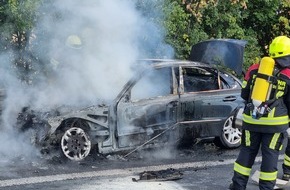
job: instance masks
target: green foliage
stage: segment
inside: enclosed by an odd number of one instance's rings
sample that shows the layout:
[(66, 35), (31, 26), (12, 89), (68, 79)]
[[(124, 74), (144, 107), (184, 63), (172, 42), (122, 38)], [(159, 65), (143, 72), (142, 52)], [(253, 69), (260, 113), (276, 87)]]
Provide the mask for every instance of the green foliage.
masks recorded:
[(37, 19), (38, 14), (37, 9), (41, 2), (41, 0), (10, 0), (6, 1), (2, 0), (0, 3), (0, 40), (1, 44), (0, 51), (9, 51), (11, 61), (10, 62), (15, 64), (15, 67), (19, 74), (19, 77), (23, 80), (28, 81), (27, 77), (31, 69), (31, 64), (27, 58), (27, 50), (29, 41), (31, 37), (31, 32), (34, 26)]
[(262, 53), (263, 55), (267, 55), (267, 48), (270, 42), (275, 36), (275, 32), (272, 28), (272, 27), (278, 20), (278, 15), (280, 0), (273, 0), (269, 1), (261, 0), (250, 0), (252, 1), (247, 4), (247, 10), (246, 8), (243, 12), (244, 17), (243, 20), (243, 27), (245, 31), (250, 30), (254, 31), (256, 39), (258, 40), (258, 44), (261, 48)]
[(233, 38), (240, 39), (244, 37), (244, 31), (241, 27), (241, 15), (236, 13), (240, 13), (240, 5), (238, 4), (231, 4), (230, 1), (221, 1), (221, 2), (215, 5), (214, 3), (212, 6), (207, 6), (203, 12), (203, 16), (201, 21), (200, 24), (205, 32), (210, 36), (213, 38)]
[[(41, 0), (9, 0), (7, 1), (1, 1), (0, 4), (0, 25), (1, 25), (0, 29), (2, 37), (10, 38), (11, 39), (13, 35), (16, 35), (23, 34), (26, 32), (30, 33), (30, 32), (34, 26), (38, 14), (37, 9), (39, 5), (41, 2)], [(15, 39), (18, 40), (22, 40), (20, 39)]]
[(190, 19), (189, 21), (190, 14), (185, 12), (185, 10), (175, 1), (171, 2), (168, 2), (164, 8), (163, 10), (165, 15), (166, 15), (166, 19), (164, 21), (164, 25), (167, 31), (166, 39), (165, 39), (167, 43), (171, 44), (175, 49), (175, 57), (184, 59), (186, 58), (186, 54), (190, 51), (191, 44), (189, 39), (190, 35), (188, 28), (190, 25)]
[[(280, 35), (289, 35), (290, 1), (288, 0), (253, 0), (249, 1), (245, 0), (230, 0), (226, 1), (210, 0), (184, 0), (180, 1), (172, 0), (166, 0), (166, 4), (167, 9), (166, 14), (166, 27), (168, 32), (167, 41), (169, 43), (176, 49), (176, 58), (186, 58), (188, 55), (190, 50), (190, 46), (202, 40), (214, 38), (230, 38), (247, 40), (247, 44), (245, 49), (244, 64), (244, 68), (245, 70), (252, 64), (259, 61), (260, 57), (268, 55), (268, 45), (275, 36)], [(184, 34), (186, 34), (186, 43), (183, 39)]]
[(277, 10), (277, 15), (278, 19), (274, 21), (272, 29), (273, 31), (273, 36), (283, 35), (290, 36), (290, 28), (289, 24), (290, 20), (290, 1), (288, 0), (284, 0), (280, 2), (278, 12)]
[(192, 45), (209, 38), (208, 35), (198, 23), (194, 21), (193, 15), (187, 11), (185, 6), (176, 1), (167, 0), (163, 9), (165, 15), (164, 24), (167, 31), (166, 42), (173, 46), (175, 49), (175, 57), (179, 59), (188, 59), (189, 55)]

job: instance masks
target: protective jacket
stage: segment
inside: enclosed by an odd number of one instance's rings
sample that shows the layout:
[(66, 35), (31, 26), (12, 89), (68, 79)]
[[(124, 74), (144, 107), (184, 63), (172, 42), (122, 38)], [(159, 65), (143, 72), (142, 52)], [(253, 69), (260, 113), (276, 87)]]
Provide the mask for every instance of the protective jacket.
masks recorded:
[(256, 77), (258, 72), (259, 64), (255, 64), (250, 67), (245, 75), (242, 88), (241, 97), (246, 101), (246, 105), (244, 110), (243, 119), (243, 129), (256, 132), (269, 133), (277, 133), (282, 132), (287, 130), (288, 126), (289, 119), (290, 101), (290, 91), (289, 93), (290, 85), (290, 69), (286, 67), (282, 67), (276, 60), (274, 75), (275, 81), (273, 81), (272, 89), (268, 103), (268, 110), (261, 118), (257, 119), (252, 118), (252, 114), (251, 93), (252, 88)]

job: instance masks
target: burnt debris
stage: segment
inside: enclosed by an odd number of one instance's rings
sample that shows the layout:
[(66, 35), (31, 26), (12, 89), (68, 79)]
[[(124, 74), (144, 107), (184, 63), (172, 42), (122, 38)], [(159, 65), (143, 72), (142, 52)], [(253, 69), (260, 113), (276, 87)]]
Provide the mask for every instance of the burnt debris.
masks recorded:
[(169, 168), (165, 170), (153, 171), (145, 171), (140, 173), (139, 175), (139, 179), (133, 178), (132, 177), (132, 181), (136, 182), (141, 181), (163, 181), (174, 180), (178, 180), (182, 178), (183, 174), (182, 172), (176, 169), (170, 168)]

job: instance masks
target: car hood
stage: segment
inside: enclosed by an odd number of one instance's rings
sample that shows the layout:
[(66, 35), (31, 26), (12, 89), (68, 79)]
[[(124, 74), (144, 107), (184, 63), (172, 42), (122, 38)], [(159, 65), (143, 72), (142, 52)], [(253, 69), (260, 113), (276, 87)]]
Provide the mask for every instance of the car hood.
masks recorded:
[(214, 40), (209, 40), (198, 43), (192, 46), (191, 52), (189, 58), (189, 60), (194, 61), (201, 62), (212, 65), (223, 65), (231, 69), (237, 73), (238, 75), (242, 74), (242, 69), (244, 50), (245, 46), (247, 42), (243, 40), (229, 39), (212, 39)]

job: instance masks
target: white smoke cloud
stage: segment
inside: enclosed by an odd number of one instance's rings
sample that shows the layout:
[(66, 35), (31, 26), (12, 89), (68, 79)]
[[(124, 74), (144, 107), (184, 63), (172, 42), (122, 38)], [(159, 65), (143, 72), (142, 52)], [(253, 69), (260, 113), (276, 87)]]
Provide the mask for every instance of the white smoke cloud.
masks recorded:
[[(53, 97), (49, 103), (50, 105), (55, 104), (69, 104), (87, 101), (93, 102), (99, 99), (113, 99), (124, 83), (131, 75), (130, 66), (138, 57), (138, 50), (134, 45), (136, 34), (140, 32), (140, 27), (138, 22), (142, 19), (131, 1), (117, 1), (113, 0), (107, 1), (91, 1), (77, 2), (70, 0), (62, 0), (56, 2), (55, 6), (62, 15), (61, 21), (53, 22), (45, 17), (44, 22), (40, 22), (39, 27), (36, 31), (42, 31), (44, 27), (50, 29), (46, 32), (54, 39), (47, 42), (48, 50), (51, 57), (60, 63), (56, 72), (57, 82), (53, 81), (50, 88), (43, 89), (43, 96), (38, 100), (41, 102), (47, 102), (47, 96)], [(82, 49), (70, 50), (65, 46), (65, 41), (69, 35), (77, 35), (81, 38), (83, 45)], [(56, 58), (54, 54), (58, 54)]]
[[(6, 65), (12, 65), (8, 63), (0, 67), (1, 74), (1, 80), (5, 82), (7, 96), (5, 100), (3, 115), (3, 128), (9, 131), (15, 124), (17, 115), (23, 107), (28, 106), (34, 109), (48, 110), (63, 105), (78, 105), (95, 104), (102, 100), (110, 101), (114, 98), (128, 79), (132, 76), (131, 65), (139, 58), (143, 58), (157, 53), (168, 58), (172, 55), (172, 48), (164, 43), (162, 29), (143, 16), (141, 12), (136, 7), (136, 1), (128, 0), (108, 0), (104, 1), (92, 0), (79, 1), (71, 0), (56, 0), (53, 5), (44, 4), (40, 10), (41, 18), (33, 30), (33, 36), (30, 42), (30, 48), (33, 55), (40, 61), (33, 64), (34, 73), (32, 81), (33, 85), (27, 85), (19, 82), (13, 69)], [(0, 138), (8, 144), (12, 142), (16, 152), (24, 154), (31, 151), (31, 147), (27, 145), (27, 149), (23, 147), (22, 138), (18, 138), (16, 133), (10, 133), (11, 139), (7, 133), (4, 138)], [(82, 42), (82, 49), (70, 49), (65, 46), (67, 37), (71, 35), (78, 35)], [(0, 150), (0, 156), (6, 154), (11, 154), (3, 146)]]

